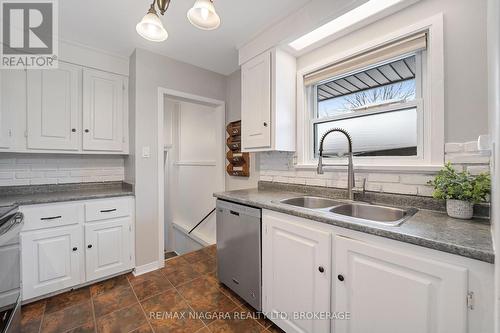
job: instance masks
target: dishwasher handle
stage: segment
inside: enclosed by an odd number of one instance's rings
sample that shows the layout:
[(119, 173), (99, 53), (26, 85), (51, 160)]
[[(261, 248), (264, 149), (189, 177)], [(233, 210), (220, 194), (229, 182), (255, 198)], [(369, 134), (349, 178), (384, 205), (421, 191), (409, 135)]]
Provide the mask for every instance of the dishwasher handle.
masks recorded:
[(232, 210), (230, 210), (230, 214), (237, 216), (240, 216), (240, 213)]

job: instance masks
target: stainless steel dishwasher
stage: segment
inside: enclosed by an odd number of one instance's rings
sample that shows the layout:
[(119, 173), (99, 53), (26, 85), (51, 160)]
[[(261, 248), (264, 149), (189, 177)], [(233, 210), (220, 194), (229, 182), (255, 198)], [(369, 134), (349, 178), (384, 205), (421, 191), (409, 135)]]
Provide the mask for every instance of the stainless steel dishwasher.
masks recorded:
[(261, 210), (257, 208), (241, 205), (221, 200), (217, 200), (217, 247), (218, 279), (242, 298), (257, 310), (262, 311), (261, 294)]

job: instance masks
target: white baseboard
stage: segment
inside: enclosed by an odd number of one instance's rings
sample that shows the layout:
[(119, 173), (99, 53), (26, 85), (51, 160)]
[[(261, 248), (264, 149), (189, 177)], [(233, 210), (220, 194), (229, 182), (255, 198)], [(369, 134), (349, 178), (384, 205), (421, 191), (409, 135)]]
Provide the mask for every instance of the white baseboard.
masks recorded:
[(162, 267), (161, 263), (157, 262), (153, 262), (147, 264), (135, 267), (135, 268), (132, 275), (137, 276), (162, 268)]

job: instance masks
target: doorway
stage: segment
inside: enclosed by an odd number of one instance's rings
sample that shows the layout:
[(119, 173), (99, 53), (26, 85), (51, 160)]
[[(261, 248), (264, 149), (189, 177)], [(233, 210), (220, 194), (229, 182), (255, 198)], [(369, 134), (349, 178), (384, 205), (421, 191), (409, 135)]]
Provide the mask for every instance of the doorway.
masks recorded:
[(215, 199), (212, 194), (225, 188), (224, 126), (225, 120), (225, 106), (224, 102), (160, 88), (159, 97), (161, 116), (161, 131), (159, 137), (161, 141), (161, 164), (159, 168), (161, 175), (159, 187), (160, 197), (160, 228), (160, 260), (166, 251), (181, 254), (215, 243)]

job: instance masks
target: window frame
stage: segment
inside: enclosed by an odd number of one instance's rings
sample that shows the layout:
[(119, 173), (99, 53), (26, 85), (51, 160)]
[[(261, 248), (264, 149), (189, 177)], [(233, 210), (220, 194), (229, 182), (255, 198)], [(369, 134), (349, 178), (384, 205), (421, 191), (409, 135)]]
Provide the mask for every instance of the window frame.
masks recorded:
[[(318, 106), (317, 89), (322, 83), (331, 81), (338, 78), (331, 78), (312, 86), (312, 94), (307, 96), (308, 99), (312, 98), (314, 107), (308, 111), (312, 112), (309, 114), (310, 129), (312, 136), (312, 144), (308, 153), (311, 160), (318, 161), (315, 155), (316, 141), (314, 128), (315, 124), (323, 123), (331, 121), (357, 118), (369, 115), (385, 113), (415, 108), (417, 113), (417, 122), (416, 126), (417, 132), (417, 156), (369, 156), (355, 156), (356, 160), (363, 164), (369, 163), (374, 164), (382, 160), (388, 161), (405, 159), (406, 160), (413, 160), (417, 161), (423, 158), (423, 119), (424, 115), (423, 108), (423, 74), (426, 69), (423, 64), (422, 59), (426, 57), (426, 51), (421, 51), (415, 53), (409, 54), (393, 59), (372, 65), (367, 68), (360, 68), (356, 73), (404, 58), (411, 56), (416, 56), (415, 95), (415, 99), (410, 101), (396, 104), (385, 105), (355, 112), (355, 113), (326, 117), (315, 117), (318, 113)], [(347, 76), (353, 73), (348, 73), (337, 77), (339, 78)]]
[[(304, 84), (304, 76), (328, 65), (370, 50), (379, 46), (411, 35), (420, 32), (426, 32), (428, 36), (428, 45), (426, 50), (421, 52), (421, 56), (417, 58), (417, 63), (420, 69), (420, 82), (415, 83), (418, 90), (415, 100), (404, 104), (414, 103), (417, 108), (417, 128), (419, 132), (417, 146), (419, 150), (416, 156), (406, 156), (354, 157), (355, 169), (380, 170), (436, 171), (444, 165), (444, 62), (443, 39), (443, 18), (442, 13), (414, 24), (348, 51), (330, 58), (320, 60), (312, 65), (297, 72), (297, 145), (296, 168), (301, 169), (311, 169), (317, 166), (317, 158), (314, 158), (314, 145), (313, 116), (316, 112), (317, 102), (314, 85), (307, 88)], [(329, 159), (328, 163), (343, 169), (347, 160), (343, 158)], [(397, 104), (395, 109), (404, 109), (401, 104)], [(387, 110), (389, 106), (381, 107)]]

